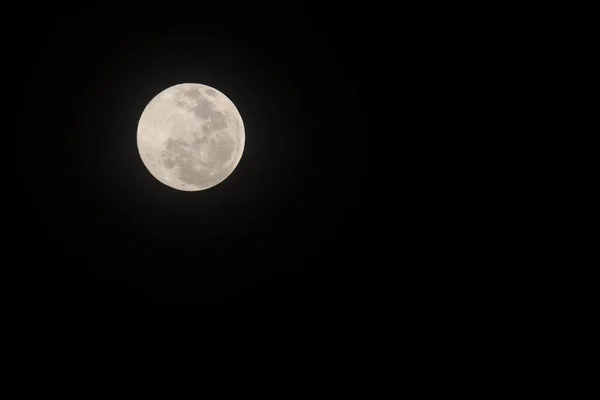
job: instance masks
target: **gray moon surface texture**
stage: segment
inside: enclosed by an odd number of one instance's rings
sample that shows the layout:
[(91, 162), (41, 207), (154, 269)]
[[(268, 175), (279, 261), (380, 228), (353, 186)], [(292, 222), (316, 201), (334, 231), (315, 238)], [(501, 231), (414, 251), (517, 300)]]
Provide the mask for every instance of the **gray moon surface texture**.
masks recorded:
[(137, 132), (137, 143), (140, 156), (146, 168), (160, 182), (172, 188), (183, 191), (200, 191), (216, 186), (230, 176), (240, 161), (245, 146), (245, 133), (243, 121), (239, 112), (231, 100), (218, 90), (207, 85), (192, 83), (184, 83), (167, 88), (155, 96), (145, 108), (139, 120)]

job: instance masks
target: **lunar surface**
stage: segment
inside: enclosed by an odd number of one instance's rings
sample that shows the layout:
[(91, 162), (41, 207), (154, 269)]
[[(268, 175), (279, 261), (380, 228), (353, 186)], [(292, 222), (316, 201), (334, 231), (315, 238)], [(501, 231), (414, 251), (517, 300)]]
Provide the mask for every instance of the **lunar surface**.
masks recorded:
[(167, 88), (154, 97), (145, 108), (138, 123), (137, 138), (138, 149), (144, 165), (157, 180), (174, 189), (185, 191), (199, 191), (213, 187), (225, 180), (235, 169), (241, 159), (245, 142), (245, 133), (242, 118), (232, 101), (217, 89), (202, 84), (184, 83)]

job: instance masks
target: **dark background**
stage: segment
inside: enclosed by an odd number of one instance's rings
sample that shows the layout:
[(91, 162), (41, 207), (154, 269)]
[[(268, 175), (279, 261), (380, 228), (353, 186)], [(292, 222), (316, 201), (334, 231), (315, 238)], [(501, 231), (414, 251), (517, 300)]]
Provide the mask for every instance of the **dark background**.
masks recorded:
[[(380, 80), (382, 56), (375, 27), (378, 13), (344, 9), (333, 12), (308, 6), (280, 7), (201, 5), (133, 10), (90, 7), (84, 10), (38, 10), (30, 24), (30, 37), (15, 47), (23, 62), (19, 72), (27, 77), (19, 90), (25, 102), (41, 93), (45, 100), (40, 106), (28, 107), (21, 117), (35, 121), (34, 139), (36, 172), (42, 163), (42, 177), (25, 190), (34, 216), (21, 234), (38, 243), (31, 256), (46, 267), (53, 284), (49, 295), (86, 305), (150, 304), (261, 303), (285, 305), (341, 301), (361, 290), (347, 285), (350, 276), (376, 258), (370, 247), (375, 234), (369, 213), (375, 203), (376, 171), (387, 158), (389, 141), (381, 140), (393, 111), (383, 106)], [(202, 83), (219, 89), (233, 101), (245, 121), (246, 146), (241, 162), (230, 177), (209, 191), (181, 192), (161, 184), (148, 173), (138, 154), (135, 134), (139, 117), (150, 99), (165, 88), (183, 82)]]

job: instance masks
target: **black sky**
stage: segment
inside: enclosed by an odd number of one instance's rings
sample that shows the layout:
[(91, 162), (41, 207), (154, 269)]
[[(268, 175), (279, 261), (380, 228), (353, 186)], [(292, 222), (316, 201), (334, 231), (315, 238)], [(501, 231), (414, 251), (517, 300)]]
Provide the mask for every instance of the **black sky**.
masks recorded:
[[(30, 190), (36, 223), (28, 234), (36, 237), (39, 255), (60, 283), (57, 296), (92, 304), (149, 303), (199, 304), (208, 301), (233, 301), (313, 302), (335, 296), (347, 272), (365, 259), (370, 232), (367, 228), (374, 149), (382, 153), (386, 144), (376, 140), (384, 112), (371, 85), (378, 55), (373, 40), (361, 26), (359, 10), (333, 13), (302, 6), (286, 6), (279, 9), (199, 4), (191, 8), (161, 7), (132, 10), (91, 7), (84, 11), (50, 11), (32, 27), (32, 37), (20, 48), (32, 61), (20, 71), (28, 77), (22, 94), (43, 92), (47, 100), (34, 116), (39, 118), (35, 135), (45, 173), (35, 190)], [(190, 193), (173, 190), (156, 181), (142, 164), (137, 151), (136, 132), (138, 119), (149, 100), (163, 89), (184, 82), (201, 83), (218, 88), (233, 101), (243, 117), (246, 130), (246, 146), (240, 165), (226, 181), (210, 190)]]

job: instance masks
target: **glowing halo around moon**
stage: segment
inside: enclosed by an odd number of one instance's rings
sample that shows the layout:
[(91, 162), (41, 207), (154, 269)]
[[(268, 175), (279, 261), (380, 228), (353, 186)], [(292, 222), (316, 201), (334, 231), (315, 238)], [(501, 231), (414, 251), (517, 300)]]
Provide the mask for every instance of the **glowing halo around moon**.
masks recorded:
[(240, 161), (245, 146), (245, 133), (243, 121), (239, 112), (231, 100), (218, 90), (207, 85), (191, 83), (184, 83), (167, 88), (155, 96), (145, 108), (139, 120), (137, 132), (137, 145), (142, 162), (155, 179), (172, 188), (183, 191), (200, 191), (216, 186), (230, 176)]

